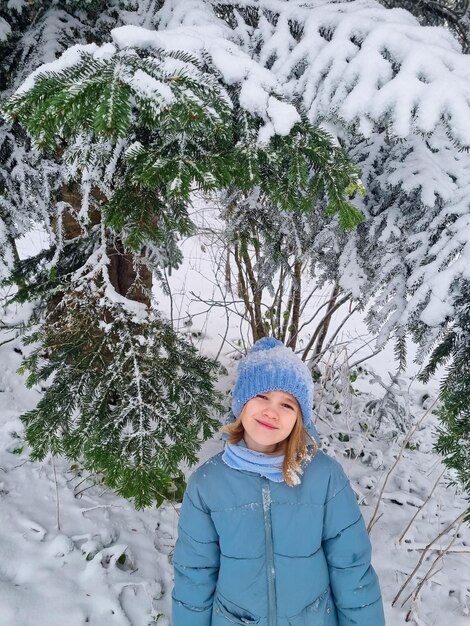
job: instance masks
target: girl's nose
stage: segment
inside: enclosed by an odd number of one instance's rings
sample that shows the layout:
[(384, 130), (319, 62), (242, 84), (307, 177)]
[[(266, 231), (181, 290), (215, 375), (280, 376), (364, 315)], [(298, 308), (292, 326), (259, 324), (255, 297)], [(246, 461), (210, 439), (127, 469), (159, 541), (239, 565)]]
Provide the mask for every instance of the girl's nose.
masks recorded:
[(270, 403), (264, 407), (264, 411), (263, 411), (266, 415), (275, 419), (278, 417), (278, 411), (276, 406), (272, 403)]

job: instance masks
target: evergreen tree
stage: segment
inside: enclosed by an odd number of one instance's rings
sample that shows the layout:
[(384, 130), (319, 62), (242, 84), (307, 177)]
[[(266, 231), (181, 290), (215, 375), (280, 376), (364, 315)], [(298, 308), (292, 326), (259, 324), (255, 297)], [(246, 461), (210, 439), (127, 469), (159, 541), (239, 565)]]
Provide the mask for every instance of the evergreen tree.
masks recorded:
[[(457, 41), (444, 29), (426, 28), (408, 12), (388, 9), (373, 0), (343, 2), (291, 1), (203, 1), (162, 0), (146, 13), (129, 4), (114, 22), (133, 24), (112, 30), (112, 44), (75, 48), (31, 78), (9, 107), (10, 120), (16, 115), (41, 144), (53, 152), (59, 139), (64, 179), (76, 183), (79, 201), (74, 208), (79, 229), (100, 224), (102, 216), (115, 247), (110, 259), (123, 258), (130, 249), (135, 270), (121, 295), (125, 296), (134, 283), (144, 296), (150, 285), (142, 276), (143, 268), (178, 263), (177, 232), (190, 227), (184, 208), (193, 179), (205, 191), (231, 187), (231, 173), (241, 174), (238, 199), (243, 205), (253, 189), (266, 203), (266, 212), (315, 201), (315, 230), (302, 252), (319, 279), (333, 279), (339, 288), (364, 304), (373, 297), (376, 303), (367, 321), (382, 343), (395, 334), (402, 358), (403, 335), (411, 329), (426, 354), (456, 313), (470, 253), (468, 194), (470, 133), (468, 129), (470, 62)], [(334, 172), (332, 189), (325, 178), (310, 175), (324, 170), (320, 160), (306, 156), (306, 144), (297, 152), (298, 137), (320, 125), (362, 170), (366, 196), (355, 195), (350, 204), (341, 193), (350, 179), (352, 195), (359, 187), (355, 173), (339, 168), (344, 152), (334, 149), (326, 171)], [(184, 68), (181, 108), (209, 148), (198, 153), (199, 137), (192, 147), (198, 167), (177, 157), (182, 138), (170, 123), (179, 118), (161, 103), (178, 96), (178, 86), (157, 72), (173, 61)], [(224, 208), (230, 233), (239, 228), (246, 240), (280, 247), (272, 233), (283, 214), (242, 229), (243, 210)], [(159, 117), (170, 125), (164, 127), (173, 141), (152, 135), (144, 120)], [(203, 76), (203, 89), (189, 106), (183, 99), (194, 75)], [(366, 218), (350, 239), (338, 226), (338, 215), (347, 224), (357, 223), (360, 211)], [(161, 205), (162, 217), (142, 229), (154, 200)], [(339, 212), (327, 219), (322, 209), (330, 202)], [(227, 131), (215, 138), (210, 129), (218, 124)], [(127, 216), (122, 198), (132, 200), (133, 211)], [(258, 268), (271, 280), (261, 253)], [(313, 130), (321, 148), (325, 137)], [(301, 159), (287, 158), (292, 148)], [(58, 250), (69, 237), (58, 237)], [(186, 176), (178, 176), (175, 163)], [(300, 231), (305, 220), (294, 227)]]
[[(129, 28), (116, 32), (114, 44), (88, 44), (67, 50), (58, 61), (41, 66), (4, 106), (10, 123), (20, 123), (37, 147), (59, 163), (62, 180), (58, 202), (48, 208), (54, 239), (50, 249), (25, 262), (17, 262), (12, 278), (20, 286), (16, 298), (24, 301), (40, 297), (41, 325), (28, 339), (38, 345), (24, 364), (30, 386), (54, 376), (37, 408), (24, 416), (27, 437), (36, 459), (58, 451), (73, 459), (80, 459), (89, 470), (102, 473), (106, 482), (140, 506), (148, 505), (175, 477), (180, 460), (194, 462), (200, 441), (213, 433), (218, 397), (214, 390), (214, 363), (197, 356), (168, 325), (149, 310), (152, 271), (177, 266), (181, 260), (178, 239), (192, 230), (188, 209), (194, 188), (204, 193), (230, 187), (246, 192), (257, 185), (281, 211), (307, 211), (316, 197), (325, 196), (328, 212), (337, 213), (342, 227), (352, 228), (363, 218), (347, 197), (361, 187), (356, 170), (326, 132), (313, 127), (276, 89), (276, 81), (245, 54), (220, 44), (215, 55), (210, 48), (176, 51), (173, 41), (148, 32), (150, 46), (119, 45), (120, 36), (136, 32)], [(266, 84), (256, 92), (265, 98), (267, 107), (260, 110), (243, 75), (228, 84), (215, 62), (228, 64), (237, 61), (253, 81), (261, 76)], [(123, 276), (122, 267), (127, 265), (129, 276)]]
[(176, 334), (169, 323), (136, 303), (133, 310), (126, 304), (108, 301), (104, 291), (85, 281), (80, 292), (69, 292), (62, 297), (58, 311), (27, 338), (37, 346), (25, 360), (22, 371), (29, 371), (28, 387), (53, 377), (53, 381), (35, 408), (23, 415), (27, 439), (32, 449), (32, 459), (42, 459), (50, 452), (81, 461), (89, 471), (103, 475), (105, 482), (122, 496), (132, 498), (138, 508), (162, 501), (169, 492), (179, 475), (179, 464), (181, 460), (194, 465), (201, 442), (208, 438), (220, 424), (213, 414), (220, 408), (212, 383), (216, 372), (216, 363), (198, 354), (195, 348)]
[[(296, 259), (310, 258), (310, 266), (315, 276), (333, 281), (362, 304), (375, 298), (368, 319), (370, 329), (378, 335), (380, 345), (394, 335), (401, 366), (405, 362), (404, 337), (410, 330), (420, 347), (419, 359), (424, 360), (450, 320), (461, 318), (462, 284), (470, 262), (469, 186), (470, 138), (467, 129), (470, 61), (447, 31), (423, 27), (408, 12), (387, 10), (374, 2), (287, 3), (275, 6), (263, 1), (250, 3), (218, 2), (216, 13), (232, 27), (233, 39), (253, 51), (254, 56), (277, 76), (291, 97), (301, 102), (311, 122), (326, 127), (361, 168), (367, 194), (353, 200), (367, 218), (352, 236), (346, 236), (330, 220), (317, 219), (307, 250)], [(227, 203), (228, 233), (238, 239), (241, 251), (246, 240), (251, 240), (258, 287), (269, 286), (275, 294), (279, 285), (270, 284), (275, 267), (264, 250), (272, 254), (272, 247), (258, 244), (277, 240), (269, 226), (279, 223), (274, 216), (253, 221), (254, 211), (236, 211)], [(447, 453), (454, 426), (454, 453), (449, 453), (462, 485), (468, 490), (466, 459), (470, 448), (467, 435), (461, 436), (467, 420), (463, 412), (459, 422), (453, 404), (449, 412), (441, 411), (446, 446), (439, 437), (438, 449)], [(454, 13), (444, 15), (444, 2), (418, 2), (411, 7), (422, 22), (458, 28), (462, 40), (466, 35), (466, 3), (445, 3)], [(456, 337), (456, 354), (465, 354), (468, 330), (464, 324)], [(186, 18), (180, 13), (167, 14), (166, 27), (176, 27)], [(454, 369), (461, 389), (469, 387), (464, 368)], [(451, 401), (442, 388), (443, 407)], [(289, 228), (294, 238), (301, 229)]]
[[(0, 101), (13, 93), (30, 73), (40, 65), (53, 60), (70, 46), (80, 42), (84, 43), (90, 38), (101, 42), (104, 33), (108, 37), (109, 27), (116, 23), (117, 14), (111, 7), (113, 3), (96, 1), (84, 3), (77, 0), (33, 0), (29, 2), (1, 3), (0, 11)], [(0, 261), (0, 278), (4, 277), (17, 259), (15, 240), (29, 230), (35, 222), (41, 224), (53, 239), (55, 235), (52, 221), (53, 205), (62, 200), (60, 191), (64, 183), (62, 167), (54, 160), (46, 157), (31, 149), (31, 143), (20, 125), (8, 123), (4, 118), (0, 118)]]
[(397, 7), (406, 9), (415, 15), (423, 25), (443, 26), (449, 28), (456, 36), (460, 41), (465, 51), (469, 51), (470, 42), (468, 28), (468, 22), (469, 0), (380, 0), (385, 7), (393, 8)]
[[(470, 500), (470, 341), (470, 282), (465, 280), (459, 286), (460, 295), (456, 299), (456, 310), (455, 317), (447, 323), (442, 336), (432, 353), (428, 364), (420, 378), (426, 383), (439, 366), (447, 365), (447, 371), (441, 383), (439, 416), (441, 423), (438, 429), (438, 437), (435, 449), (443, 455), (445, 464), (450, 470), (451, 483), (463, 488)], [(470, 507), (465, 520), (470, 521)]]
[[(425, 383), (434, 374), (439, 366), (448, 365), (446, 374), (441, 382), (439, 417), (441, 422), (437, 432), (436, 450), (443, 455), (444, 462), (450, 471), (450, 483), (464, 489), (470, 502), (470, 415), (468, 410), (470, 398), (470, 373), (468, 365), (470, 356), (470, 317), (469, 313), (470, 293), (469, 282), (454, 276), (450, 284), (454, 298), (454, 313), (431, 333), (417, 316), (412, 316), (411, 327), (415, 338), (422, 347), (421, 354), (423, 360), (433, 340), (436, 339), (429, 361), (420, 378)], [(469, 28), (470, 24), (469, 5), (468, 0), (444, 0), (438, 2), (395, 0), (383, 0), (384, 6), (403, 7), (416, 15), (422, 24), (428, 25), (443, 26), (450, 29), (460, 41), (464, 50), (467, 54), (470, 49)], [(422, 224), (422, 231), (429, 227), (433, 232), (433, 237), (439, 253), (430, 255), (432, 264), (443, 262), (442, 250), (447, 250), (448, 258), (458, 258), (460, 247), (457, 234), (461, 228), (468, 229), (468, 223), (465, 217), (449, 223), (449, 215), (443, 216), (438, 221), (434, 214), (427, 224)], [(458, 199), (459, 206), (467, 196), (465, 192)], [(467, 513), (466, 521), (470, 522), (470, 506)], [(467, 170), (461, 173), (462, 177), (468, 175)], [(442, 189), (437, 189), (438, 193), (442, 195)], [(452, 232), (446, 233), (449, 226)]]

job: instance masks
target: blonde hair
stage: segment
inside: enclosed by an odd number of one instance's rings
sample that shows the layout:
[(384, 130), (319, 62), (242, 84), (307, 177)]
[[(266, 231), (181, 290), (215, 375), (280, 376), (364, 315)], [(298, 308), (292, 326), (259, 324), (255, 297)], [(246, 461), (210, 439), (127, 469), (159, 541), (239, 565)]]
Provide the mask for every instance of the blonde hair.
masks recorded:
[[(280, 444), (284, 444), (284, 458), (282, 470), (284, 480), (288, 486), (294, 486), (300, 482), (299, 475), (303, 474), (303, 467), (307, 462), (311, 460), (318, 450), (318, 446), (315, 440), (308, 432), (305, 428), (300, 410), (298, 410), (296, 421), (290, 435)], [(223, 427), (221, 431), (229, 435), (227, 441), (232, 444), (236, 444), (244, 438), (245, 431), (242, 422), (245, 406), (236, 421)]]

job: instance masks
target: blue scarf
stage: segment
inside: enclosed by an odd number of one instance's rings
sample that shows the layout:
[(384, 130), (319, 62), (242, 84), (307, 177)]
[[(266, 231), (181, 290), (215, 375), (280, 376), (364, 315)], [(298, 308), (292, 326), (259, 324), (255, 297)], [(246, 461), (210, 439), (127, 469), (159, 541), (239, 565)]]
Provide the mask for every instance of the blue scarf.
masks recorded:
[(276, 456), (262, 453), (247, 448), (245, 443), (242, 439), (238, 444), (231, 444), (226, 441), (224, 452), (222, 458), (226, 465), (234, 469), (245, 470), (259, 474), (274, 482), (283, 482), (284, 479), (282, 471), (282, 467), (284, 459), (284, 455), (280, 455)]

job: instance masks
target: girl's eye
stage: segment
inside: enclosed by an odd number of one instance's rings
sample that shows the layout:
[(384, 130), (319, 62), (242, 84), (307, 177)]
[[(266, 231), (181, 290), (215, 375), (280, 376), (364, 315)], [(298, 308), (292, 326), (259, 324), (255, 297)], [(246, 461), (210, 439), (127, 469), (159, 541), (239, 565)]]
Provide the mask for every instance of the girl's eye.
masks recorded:
[(291, 410), (295, 410), (294, 406), (290, 405), (292, 404), (284, 403), (283, 405), (284, 407), (289, 409)]
[(256, 398), (257, 397), (263, 399), (267, 399), (267, 396), (262, 394), (257, 394)]

